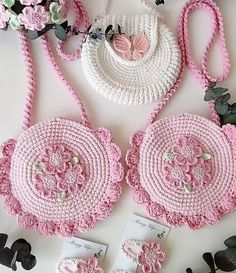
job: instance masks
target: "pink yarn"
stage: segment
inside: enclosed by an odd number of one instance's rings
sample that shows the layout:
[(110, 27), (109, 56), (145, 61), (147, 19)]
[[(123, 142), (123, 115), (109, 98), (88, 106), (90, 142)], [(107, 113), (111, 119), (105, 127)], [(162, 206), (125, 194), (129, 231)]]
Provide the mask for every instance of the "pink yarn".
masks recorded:
[[(71, 7), (75, 14), (75, 19), (74, 26), (79, 28), (82, 31), (86, 31), (90, 24), (87, 12), (82, 3), (80, 0), (74, 0), (72, 1), (66, 0), (66, 4), (67, 10)], [(59, 42), (57, 47), (57, 51), (60, 57), (65, 60), (72, 61), (79, 59), (81, 55), (82, 42), (84, 37), (80, 37), (78, 50), (77, 48), (73, 53), (67, 53), (63, 51), (66, 44), (72, 37), (72, 35), (69, 35), (66, 42)]]
[(42, 37), (42, 44), (50, 64), (67, 91), (74, 99), (80, 112), (81, 122), (58, 118), (38, 123), (31, 127), (33, 106), (36, 89), (34, 68), (29, 40), (25, 33), (20, 33), (21, 45), (27, 72), (28, 84), (28, 90), (25, 107), (23, 125), (23, 131), (18, 139), (9, 141), (1, 148), (2, 158), (0, 158), (0, 194), (6, 195), (5, 204), (7, 212), (17, 216), (19, 224), (24, 228), (36, 230), (45, 235), (52, 235), (57, 234), (64, 237), (73, 236), (77, 231), (86, 232), (93, 228), (98, 220), (104, 220), (111, 214), (113, 203), (118, 201), (122, 191), (120, 183), (124, 175), (124, 171), (120, 162), (121, 158), (121, 152), (118, 146), (114, 143), (110, 132), (106, 128), (92, 129), (83, 104), (78, 94), (64, 77), (53, 56), (47, 36)]
[[(216, 4), (210, 0), (190, 0), (184, 7), (179, 20), (178, 29), (178, 40), (182, 53), (182, 63), (179, 77), (174, 85), (162, 99), (152, 113), (148, 121), (148, 125), (145, 131), (139, 131), (133, 135), (130, 141), (131, 148), (127, 151), (126, 158), (128, 169), (125, 179), (132, 189), (132, 193), (134, 201), (145, 206), (148, 215), (157, 219), (164, 217), (169, 224), (173, 226), (186, 225), (193, 229), (199, 228), (206, 224), (214, 224), (219, 222), (221, 216), (235, 209), (236, 203), (235, 158), (234, 153), (236, 145), (236, 131), (235, 126), (227, 125), (220, 129), (220, 120), (211, 101), (209, 107), (212, 121), (190, 114), (182, 114), (157, 120), (161, 112), (176, 92), (181, 82), (185, 64), (187, 65), (199, 81), (202, 87), (206, 88), (212, 81), (222, 81), (228, 76), (230, 65), (226, 47), (222, 16)], [(193, 61), (189, 44), (188, 25), (190, 14), (197, 9), (207, 9), (213, 21), (213, 30), (202, 59), (200, 69)], [(214, 79), (207, 71), (208, 55), (217, 36), (219, 38), (224, 66), (222, 75)]]

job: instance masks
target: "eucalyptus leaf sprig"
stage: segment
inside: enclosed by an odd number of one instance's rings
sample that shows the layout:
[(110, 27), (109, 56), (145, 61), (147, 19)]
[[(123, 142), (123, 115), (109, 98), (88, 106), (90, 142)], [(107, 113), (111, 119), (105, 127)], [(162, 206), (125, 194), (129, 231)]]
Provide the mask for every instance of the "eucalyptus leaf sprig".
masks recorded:
[[(202, 257), (210, 269), (210, 273), (216, 273), (216, 271), (220, 270), (226, 272), (231, 272), (235, 270), (236, 268), (236, 236), (233, 236), (224, 241), (224, 243), (227, 248), (227, 249), (219, 251), (215, 253), (214, 258), (212, 254), (213, 253), (208, 252), (203, 254)], [(188, 273), (193, 273), (193, 272), (191, 268), (187, 268), (186, 271)]]
[(228, 124), (228, 123), (232, 124), (236, 124), (236, 103), (230, 104), (229, 101), (231, 97), (230, 93), (228, 93), (228, 89), (227, 88), (219, 87), (216, 86), (216, 83), (211, 83), (207, 89), (205, 93), (204, 100), (207, 101), (215, 101), (215, 109), (219, 116), (220, 116), (221, 122), (223, 124)]

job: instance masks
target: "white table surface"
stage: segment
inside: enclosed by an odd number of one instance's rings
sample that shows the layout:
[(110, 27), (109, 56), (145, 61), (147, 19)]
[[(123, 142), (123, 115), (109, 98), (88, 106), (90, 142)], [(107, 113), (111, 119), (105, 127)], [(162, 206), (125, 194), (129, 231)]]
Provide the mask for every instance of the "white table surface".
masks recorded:
[[(127, 107), (113, 104), (97, 94), (88, 84), (83, 73), (80, 60), (72, 63), (60, 61), (66, 74), (78, 91), (89, 110), (89, 116), (95, 127), (103, 126), (107, 127), (113, 132), (116, 142), (121, 146), (124, 156), (127, 149), (129, 136), (138, 129), (142, 128), (154, 105), (149, 105), (141, 107)], [(19, 42), (17, 34), (12, 31), (2, 32), (1, 30), (0, 35), (0, 114), (0, 142), (4, 141), (10, 138), (17, 137), (20, 132), (21, 126), (23, 106), (26, 93), (26, 85), (24, 67), (19, 48)], [(201, 257), (202, 253), (206, 251), (214, 252), (220, 249), (224, 249), (223, 240), (236, 233), (236, 213), (232, 213), (222, 219), (221, 223), (195, 231), (184, 228), (172, 229), (165, 245), (168, 259), (161, 273), (180, 273), (185, 272), (186, 267), (190, 266), (198, 272), (209, 272)], [(74, 118), (78, 117), (78, 113), (73, 101), (63, 90), (56, 80), (44, 57), (40, 47), (40, 40), (35, 40), (34, 45), (34, 52), (37, 60), (38, 83), (40, 88), (35, 105), (34, 121), (41, 121), (51, 117), (62, 116)], [(26, 231), (18, 227), (15, 217), (6, 215), (3, 209), (3, 199), (0, 197), (0, 232), (9, 233), (9, 243), (18, 238), (22, 237), (28, 240), (32, 245), (32, 253), (36, 255), (38, 263), (31, 273), (54, 273), (64, 240), (56, 237), (48, 238), (31, 231)], [(93, 231), (82, 235), (80, 237), (103, 243), (108, 245), (108, 251), (104, 263), (105, 272), (109, 272), (113, 264), (126, 222), (130, 214), (134, 212), (144, 215), (144, 210), (139, 206), (135, 205), (131, 199), (130, 190), (125, 185), (123, 196), (108, 220), (98, 223)], [(203, 101), (203, 93), (189, 72), (185, 72), (184, 84), (162, 115), (169, 115), (185, 111), (202, 115), (208, 117), (207, 106)], [(230, 78), (223, 84), (229, 88), (235, 102), (236, 99), (236, 33), (235, 29), (236, 19), (235, 13), (236, 9), (236, 0), (216, 0), (217, 4), (221, 7), (225, 22), (226, 35), (232, 66)], [(204, 11), (192, 19), (191, 27), (192, 31), (192, 42), (196, 57), (200, 56), (211, 27), (209, 18)], [(184, 0), (167, 0), (167, 4), (159, 7), (160, 12), (165, 16), (169, 26), (175, 32), (177, 18), (181, 8), (185, 2)], [(145, 12), (138, 0), (112, 0), (115, 2), (113, 10), (118, 12), (125, 11), (132, 14)], [(96, 15), (100, 1), (85, 0), (91, 19)], [(217, 49), (212, 56), (211, 63), (212, 71), (218, 71), (220, 60)], [(0, 273), (12, 272), (10, 269), (0, 266)], [(19, 264), (19, 272), (25, 272)]]

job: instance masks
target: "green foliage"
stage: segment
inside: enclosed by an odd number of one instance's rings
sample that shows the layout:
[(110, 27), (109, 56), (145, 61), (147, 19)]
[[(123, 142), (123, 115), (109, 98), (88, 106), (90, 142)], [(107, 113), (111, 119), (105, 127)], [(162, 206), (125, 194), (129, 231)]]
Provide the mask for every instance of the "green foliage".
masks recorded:
[(228, 123), (236, 125), (236, 103), (230, 104), (229, 101), (231, 98), (231, 96), (228, 92), (227, 94), (228, 90), (227, 88), (218, 87), (217, 88), (216, 83), (211, 83), (213, 84), (210, 84), (205, 93), (204, 100), (207, 101), (215, 101), (215, 109), (218, 114), (219, 114), (222, 124), (228, 124)]

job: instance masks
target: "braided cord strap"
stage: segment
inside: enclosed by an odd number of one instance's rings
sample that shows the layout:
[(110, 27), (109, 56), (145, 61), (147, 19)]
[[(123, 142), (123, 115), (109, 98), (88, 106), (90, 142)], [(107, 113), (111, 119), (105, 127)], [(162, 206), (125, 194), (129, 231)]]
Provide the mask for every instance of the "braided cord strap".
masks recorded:
[(77, 104), (78, 104), (81, 117), (82, 123), (87, 126), (90, 126), (90, 123), (87, 117), (87, 115), (85, 109), (81, 100), (79, 96), (75, 91), (67, 80), (66, 80), (57, 64), (53, 55), (47, 35), (44, 35), (41, 39), (43, 48), (53, 69), (56, 73), (59, 79), (65, 88), (68, 92), (74, 99)]
[[(71, 6), (75, 13), (75, 18), (74, 27), (78, 27), (82, 26), (82, 31), (86, 31), (90, 24), (89, 17), (88, 19), (88, 14), (85, 8), (80, 0), (76, 0), (70, 1), (67, 0), (66, 5), (66, 9), (68, 10), (71, 4)], [(57, 51), (60, 57), (65, 60), (69, 61), (73, 61), (79, 59), (81, 55), (81, 51), (83, 38), (79, 41), (79, 46), (74, 52), (70, 53), (68, 53), (64, 52), (64, 48), (67, 42), (71, 39), (73, 35), (71, 34), (70, 34), (65, 42), (59, 42), (57, 47)]]
[[(189, 67), (194, 76), (196, 77), (200, 84), (204, 89), (209, 86), (210, 82), (220, 82), (227, 78), (230, 68), (229, 56), (227, 51), (224, 30), (223, 21), (221, 13), (219, 9), (216, 5), (212, 0), (189, 0), (183, 9), (179, 19), (178, 28), (178, 41), (182, 54), (182, 67), (180, 72), (180, 76), (175, 84), (170, 90), (162, 99), (152, 113), (148, 121), (148, 125), (153, 124), (160, 114), (162, 110), (167, 104), (172, 97), (177, 91), (182, 78), (185, 63)], [(212, 32), (210, 38), (203, 55), (200, 68), (196, 65), (192, 57), (189, 41), (188, 23), (190, 15), (193, 11), (197, 10), (202, 9), (207, 10), (211, 17), (212, 18), (213, 26)], [(223, 72), (221, 76), (217, 77), (211, 76), (207, 69), (208, 59), (209, 54), (211, 49), (212, 48), (217, 37), (219, 37), (220, 48), (223, 59)], [(220, 126), (220, 119), (218, 115), (215, 110), (215, 104), (210, 101), (209, 106), (210, 115), (213, 122)]]
[(31, 49), (29, 39), (26, 33), (22, 32), (20, 32), (20, 42), (25, 64), (27, 77), (27, 94), (24, 112), (23, 123), (22, 129), (24, 130), (28, 129), (31, 125), (32, 113), (33, 103), (35, 95), (36, 87), (35, 72), (33, 64)]

